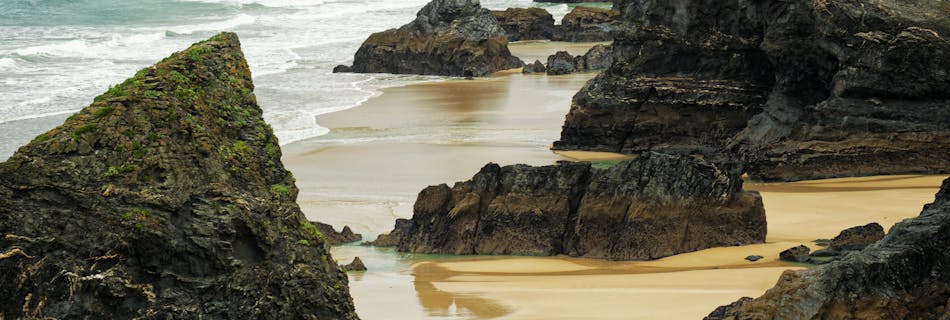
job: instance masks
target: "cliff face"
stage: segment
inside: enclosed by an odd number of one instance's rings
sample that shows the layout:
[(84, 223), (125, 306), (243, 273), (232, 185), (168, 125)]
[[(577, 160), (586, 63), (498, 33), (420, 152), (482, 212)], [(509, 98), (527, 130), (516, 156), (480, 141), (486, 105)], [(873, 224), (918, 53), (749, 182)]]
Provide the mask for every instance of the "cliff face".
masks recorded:
[(205, 318), (356, 319), (345, 275), (338, 270), (325, 245), (324, 236), (306, 220), (295, 202), (297, 193), (293, 177), (281, 164), (279, 146), (269, 126), (263, 122), (253, 91), (250, 73), (236, 35), (224, 32), (169, 57), (106, 92), (60, 126), (35, 138), (0, 166), (0, 314), (0, 318)]
[(724, 1), (680, 0), (675, 1), (625, 0), (616, 3), (627, 26), (614, 42), (614, 64), (584, 87), (576, 96), (555, 148), (633, 152), (652, 150), (692, 153), (737, 153), (750, 163), (750, 176), (767, 180), (791, 180), (826, 177), (911, 172), (945, 172), (950, 170), (950, 54), (950, 17), (950, 7), (937, 0), (912, 4), (896, 1)]
[(647, 153), (607, 169), (594, 169), (587, 163), (563, 163), (552, 166), (534, 167), (523, 165), (500, 167), (494, 164), (487, 165), (469, 181), (461, 182), (450, 188), (446, 185), (430, 186), (419, 193), (412, 220), (400, 220), (391, 235), (398, 235), (398, 240), (387, 238), (387, 242), (398, 245), (400, 251), (431, 253), (550, 255), (560, 254), (609, 259), (651, 259), (718, 246), (727, 246), (763, 242), (766, 234), (765, 213), (758, 193), (742, 191), (737, 170), (723, 168), (686, 156)]
[(926, 206), (920, 216), (895, 224), (883, 239), (867, 247), (862, 251), (845, 256), (842, 260), (808, 270), (798, 271), (786, 271), (775, 286), (757, 299), (744, 298), (727, 306), (720, 307), (706, 318), (712, 320), (727, 319), (945, 319), (950, 316), (948, 301), (950, 297), (950, 253), (947, 249), (950, 244), (950, 178), (944, 182), (934, 202)]
[(433, 0), (421, 9), (414, 21), (399, 28), (373, 34), (363, 43), (356, 53), (351, 71), (361, 73), (384, 73), (465, 76), (485, 76), (500, 70), (520, 67), (524, 64), (517, 58), (512, 56), (507, 46), (508, 42), (504, 30), (490, 11), (481, 7), (478, 0)]

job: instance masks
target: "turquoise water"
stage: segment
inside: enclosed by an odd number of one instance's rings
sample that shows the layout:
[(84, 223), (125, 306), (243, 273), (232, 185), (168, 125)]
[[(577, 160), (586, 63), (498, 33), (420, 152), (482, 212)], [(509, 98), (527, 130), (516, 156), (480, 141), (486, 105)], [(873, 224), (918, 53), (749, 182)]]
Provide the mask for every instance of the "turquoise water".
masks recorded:
[[(336, 74), (330, 72), (334, 65), (350, 63), (359, 44), (371, 33), (402, 25), (410, 21), (427, 0), (111, 0), (2, 0), (0, 4), (0, 93), (5, 98), (0, 108), (0, 159), (5, 159), (19, 146), (38, 134), (58, 125), (70, 114), (89, 104), (93, 97), (132, 75), (136, 70), (149, 65), (174, 52), (222, 31), (233, 31), (239, 34), (257, 86), (256, 92), (265, 115), (283, 144), (328, 133), (313, 118), (319, 114), (350, 108), (377, 94), (380, 88), (439, 78), (411, 76)], [(559, 19), (571, 9), (565, 4), (543, 4), (525, 0), (485, 0), (482, 5), (492, 9), (537, 6), (546, 8)]]

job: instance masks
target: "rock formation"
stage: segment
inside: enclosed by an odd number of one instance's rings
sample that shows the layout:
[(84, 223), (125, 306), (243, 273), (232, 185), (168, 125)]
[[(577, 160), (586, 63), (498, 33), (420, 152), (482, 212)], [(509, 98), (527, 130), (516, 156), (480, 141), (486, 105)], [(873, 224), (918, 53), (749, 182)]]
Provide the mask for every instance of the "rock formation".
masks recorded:
[(806, 270), (785, 272), (774, 287), (757, 299), (745, 298), (717, 309), (706, 318), (710, 320), (765, 319), (944, 319), (948, 316), (950, 295), (950, 248), (950, 179), (946, 179), (932, 204), (926, 205), (920, 216), (905, 220), (893, 226), (884, 238), (861, 251), (849, 254), (839, 261)]
[(522, 71), (524, 73), (544, 73), (546, 72), (546, 68), (544, 64), (538, 60), (537, 59), (534, 63), (528, 64), (525, 65)]
[(809, 247), (802, 245), (800, 245), (780, 252), (779, 256), (780, 260), (794, 262), (805, 262), (809, 259), (809, 255), (811, 251)]
[[(612, 62), (612, 51), (610, 46), (599, 44), (594, 46), (583, 56), (571, 56), (567, 51), (559, 51), (548, 57), (547, 62), (548, 62), (546, 72), (550, 75), (562, 75), (577, 72), (588, 72), (607, 68)], [(535, 70), (535, 66), (530, 70)]]
[(60, 126), (33, 139), (0, 167), (0, 318), (188, 319), (267, 318), (304, 319), (357, 319), (347, 286), (347, 277), (338, 268), (327, 250), (324, 236), (306, 220), (295, 202), (298, 191), (292, 175), (281, 165), (279, 145), (269, 126), (264, 123), (253, 92), (251, 76), (236, 34), (222, 33), (165, 59), (106, 92)]
[(517, 58), (512, 56), (507, 46), (508, 42), (504, 30), (489, 10), (482, 8), (478, 0), (433, 0), (419, 11), (414, 21), (399, 28), (372, 34), (362, 45), (355, 55), (351, 71), (359, 73), (385, 73), (460, 76), (468, 77), (485, 76), (497, 71), (520, 67), (524, 64)]
[(491, 11), (492, 15), (496, 18), (508, 37), (509, 41), (532, 40), (548, 40), (554, 38), (555, 26), (555, 22), (553, 16), (545, 10), (540, 8), (509, 8), (503, 11)]
[(331, 225), (315, 221), (311, 221), (312, 224), (325, 235), (327, 242), (332, 245), (336, 245), (358, 241), (362, 240), (362, 235), (353, 233), (352, 231), (348, 226), (344, 226), (340, 232), (337, 232)]
[(615, 63), (578, 92), (555, 148), (637, 153), (650, 150), (689, 153), (735, 153), (749, 162), (750, 177), (766, 180), (792, 180), (855, 175), (950, 171), (950, 40), (950, 8), (939, 1), (922, 1), (918, 5), (892, 0), (750, 2), (743, 0), (717, 2), (689, 0), (620, 0), (615, 2), (628, 26), (613, 43)]
[(537, 167), (518, 165), (501, 167), (489, 163), (469, 181), (457, 183), (451, 188), (446, 185), (431, 186), (421, 191), (416, 201), (412, 220), (399, 220), (391, 235), (380, 237), (396, 244), (400, 251), (427, 253), (468, 254), (567, 255), (611, 259), (651, 259), (718, 246), (728, 246), (764, 242), (766, 230), (765, 213), (758, 193), (742, 191), (738, 171), (731, 166), (714, 164), (687, 156), (647, 153), (606, 169), (593, 169), (589, 163), (563, 162), (557, 165)]
[(622, 24), (619, 11), (614, 10), (590, 7), (578, 6), (562, 18), (561, 25), (557, 26), (557, 30), (554, 34), (553, 40), (573, 42), (586, 42), (609, 41), (614, 39), (614, 34), (619, 31)]
[(354, 257), (353, 261), (350, 263), (346, 265), (342, 265), (341, 268), (345, 271), (366, 271), (367, 269), (363, 262), (362, 261), (359, 257)]
[(842, 231), (830, 242), (829, 249), (836, 250), (861, 250), (873, 243), (878, 241), (883, 238), (885, 234), (882, 226), (876, 223), (871, 223), (866, 225), (849, 228)]

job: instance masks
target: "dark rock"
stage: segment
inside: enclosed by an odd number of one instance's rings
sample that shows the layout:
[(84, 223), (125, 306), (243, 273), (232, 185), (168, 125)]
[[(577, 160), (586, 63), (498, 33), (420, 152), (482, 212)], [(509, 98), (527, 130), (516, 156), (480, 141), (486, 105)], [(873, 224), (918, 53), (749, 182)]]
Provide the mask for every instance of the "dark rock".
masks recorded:
[(319, 229), (326, 237), (328, 243), (332, 245), (337, 245), (345, 243), (353, 242), (362, 240), (362, 235), (353, 233), (351, 229), (345, 225), (341, 232), (337, 232), (331, 225), (323, 223), (312, 221), (311, 223)]
[(747, 260), (751, 262), (754, 262), (759, 260), (765, 257), (761, 256), (762, 255), (750, 255), (745, 258), (745, 260)]
[(548, 57), (547, 61), (546, 72), (549, 75), (563, 75), (572, 73), (576, 71), (575, 61), (575, 57), (565, 51), (559, 51)]
[(505, 31), (509, 41), (534, 40), (547, 40), (552, 39), (555, 31), (555, 21), (552, 15), (544, 9), (538, 8), (509, 8), (503, 11), (493, 11), (491, 12)]
[(830, 245), (831, 241), (830, 239), (817, 239), (812, 241), (815, 245), (824, 247), (828, 247)]
[(517, 58), (512, 56), (508, 48), (508, 40), (503, 29), (490, 11), (481, 7), (478, 0), (433, 0), (421, 9), (414, 21), (399, 28), (373, 34), (363, 43), (355, 55), (352, 71), (359, 73), (384, 73), (438, 75), (468, 77), (485, 76), (497, 71), (520, 67), (524, 64)]
[(801, 271), (786, 271), (774, 287), (757, 299), (744, 298), (729, 305), (718, 308), (706, 318), (711, 320), (728, 319), (868, 319), (873, 320), (896, 319), (943, 319), (950, 299), (950, 241), (950, 179), (946, 179), (933, 204), (925, 205), (920, 216), (902, 221), (894, 226), (883, 239), (867, 247), (862, 251), (854, 251), (837, 262)]
[(619, 11), (607, 9), (599, 8), (578, 6), (562, 18), (561, 22), (554, 35), (554, 40), (560, 41), (581, 42), (609, 41), (614, 39), (614, 34), (620, 29), (622, 22)]
[(555, 148), (639, 153), (647, 150), (690, 153), (734, 153), (749, 161), (750, 178), (766, 180), (791, 180), (878, 174), (950, 172), (950, 89), (950, 43), (945, 36), (950, 34), (950, 8), (937, 1), (926, 1), (917, 6), (894, 0), (872, 2), (866, 0), (758, 2), (731, 0), (725, 2), (633, 0), (615, 1), (628, 28), (621, 30), (613, 44), (615, 63), (577, 93)]
[(383, 247), (395, 247), (399, 245), (400, 239), (404, 238), (412, 225), (412, 222), (408, 219), (400, 219), (395, 220), (395, 225), (393, 231), (388, 234), (380, 234), (375, 241), (364, 242), (365, 245), (369, 245)]
[(599, 44), (592, 47), (582, 58), (583, 63), (581, 69), (587, 71), (607, 69), (611, 65), (613, 60), (611, 46)]
[(337, 66), (333, 68), (332, 72), (335, 73), (347, 73), (352, 72), (352, 68), (350, 66), (342, 65), (337, 65)]
[(359, 257), (354, 257), (353, 261), (350, 263), (346, 265), (342, 265), (340, 266), (342, 270), (347, 271), (366, 271), (367, 269)]
[(833, 249), (821, 249), (810, 253), (811, 258), (812, 257), (832, 257), (841, 255), (842, 253), (841, 251)]
[(843, 230), (839, 235), (832, 239), (830, 245), (830, 249), (839, 250), (862, 250), (867, 246), (883, 238), (885, 234), (884, 233), (883, 227), (876, 223), (871, 223), (866, 225), (853, 227)]
[(782, 251), (779, 256), (780, 260), (794, 262), (804, 262), (808, 260), (810, 251), (810, 248), (803, 245), (795, 247)]
[(715, 165), (706, 161), (686, 156), (647, 153), (606, 169), (593, 169), (589, 163), (563, 162), (557, 165), (537, 167), (518, 165), (500, 167), (494, 164), (487, 165), (469, 181), (457, 183), (451, 188), (446, 185), (431, 186), (420, 192), (414, 207), (413, 219), (407, 222), (397, 221), (397, 227), (390, 235), (399, 234), (398, 249), (405, 252), (464, 254), (567, 255), (611, 259), (651, 259), (718, 246), (729, 246), (764, 242), (766, 227), (764, 210), (758, 193), (742, 191), (738, 171), (731, 165)]
[(526, 64), (522, 72), (525, 73), (544, 73), (546, 72), (546, 68), (544, 64), (538, 60), (531, 64)]
[(0, 166), (0, 317), (8, 319), (35, 318), (92, 319), (241, 319), (245, 318), (324, 319), (357, 319), (347, 286), (347, 276), (337, 268), (318, 229), (307, 221), (295, 201), (298, 193), (293, 177), (282, 165), (279, 145), (256, 102), (250, 73), (236, 34), (222, 33), (169, 57), (109, 90), (57, 127), (37, 137)]

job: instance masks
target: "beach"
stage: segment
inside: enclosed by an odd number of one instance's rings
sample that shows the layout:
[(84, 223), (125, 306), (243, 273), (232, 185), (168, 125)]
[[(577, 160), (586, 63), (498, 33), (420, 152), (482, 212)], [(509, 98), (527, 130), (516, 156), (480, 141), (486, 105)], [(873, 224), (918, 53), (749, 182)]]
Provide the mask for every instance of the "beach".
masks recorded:
[[(896, 222), (917, 215), (923, 204), (930, 202), (944, 176), (881, 176), (781, 183), (746, 183), (746, 189), (760, 191), (766, 208), (769, 230), (765, 244), (710, 249), (649, 261), (616, 262), (565, 257), (486, 257), (403, 254), (392, 249), (349, 245), (334, 248), (334, 257), (344, 263), (359, 255), (370, 271), (350, 274), (350, 287), (359, 314), (365, 319), (471, 319), (494, 318), (517, 319), (698, 319), (719, 306), (745, 296), (758, 296), (773, 285), (782, 272), (807, 266), (778, 261), (778, 252), (802, 244), (816, 248), (812, 240), (832, 238), (843, 229), (876, 221), (887, 229)], [(330, 134), (288, 145), (284, 149), (284, 163), (295, 175), (301, 192), (298, 201), (308, 218), (341, 227), (347, 225), (368, 240), (390, 230), (396, 218), (410, 218), (415, 195), (426, 186), (468, 179), (487, 163), (545, 165), (562, 160), (610, 161), (623, 159), (629, 156), (607, 153), (549, 151), (550, 144), (557, 139), (572, 97), (594, 73), (560, 76), (524, 75), (514, 70), (475, 80), (445, 80), (384, 89), (382, 94), (355, 108), (318, 116), (315, 122), (330, 129)], [(559, 43), (528, 42), (512, 44), (512, 52), (523, 57), (540, 56), (559, 50)], [(744, 260), (748, 255), (765, 256), (755, 263)], [(587, 49), (573, 45), (574, 55)]]

